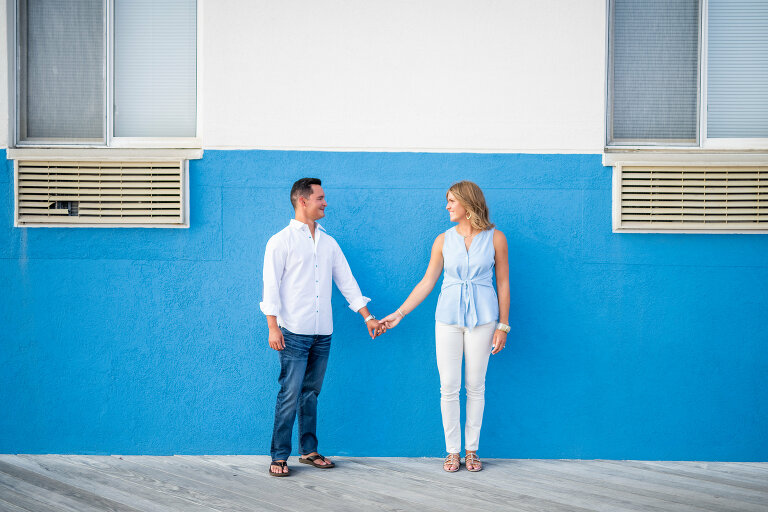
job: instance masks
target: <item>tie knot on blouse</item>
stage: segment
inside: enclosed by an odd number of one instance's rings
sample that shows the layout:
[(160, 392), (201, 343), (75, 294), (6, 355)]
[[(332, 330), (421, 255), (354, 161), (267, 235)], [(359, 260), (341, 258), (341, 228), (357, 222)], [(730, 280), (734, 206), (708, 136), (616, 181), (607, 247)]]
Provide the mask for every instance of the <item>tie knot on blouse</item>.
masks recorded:
[(475, 236), (468, 250), (465, 244), (464, 238), (456, 232), (455, 227), (446, 231), (443, 247), (444, 277), (435, 317), (438, 322), (470, 328), (498, 320), (498, 301), (493, 283), (495, 260), (495, 250), (493, 246), (493, 229), (483, 231)]

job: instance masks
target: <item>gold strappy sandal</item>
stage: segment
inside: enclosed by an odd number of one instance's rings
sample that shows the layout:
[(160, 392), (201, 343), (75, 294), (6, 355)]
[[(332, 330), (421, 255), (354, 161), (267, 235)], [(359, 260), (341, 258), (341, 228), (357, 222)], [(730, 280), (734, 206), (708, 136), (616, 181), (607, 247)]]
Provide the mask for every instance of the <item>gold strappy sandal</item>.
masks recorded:
[[(465, 456), (465, 465), (468, 471), (473, 472), (477, 472), (482, 470), (482, 462), (476, 454), (477, 453), (467, 453)], [(470, 464), (473, 466), (470, 470)]]
[[(461, 464), (460, 461), (460, 457), (458, 453), (454, 453), (452, 454), (448, 454), (445, 458), (443, 469), (447, 472), (454, 472), (458, 471)], [(455, 469), (451, 468), (455, 465)]]

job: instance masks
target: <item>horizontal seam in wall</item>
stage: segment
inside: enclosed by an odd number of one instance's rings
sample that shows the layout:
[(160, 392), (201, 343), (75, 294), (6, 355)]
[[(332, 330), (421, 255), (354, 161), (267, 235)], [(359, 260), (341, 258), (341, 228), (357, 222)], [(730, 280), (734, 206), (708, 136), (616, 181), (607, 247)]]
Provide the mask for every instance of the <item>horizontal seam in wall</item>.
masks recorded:
[(567, 149), (563, 148), (547, 149), (505, 149), (453, 148), (389, 147), (324, 147), (302, 146), (267, 146), (259, 147), (237, 146), (215, 146), (203, 146), (203, 151), (265, 151), (347, 153), (387, 153), (460, 154), (483, 154), (516, 155), (520, 154), (527, 155), (602, 155), (604, 152), (602, 148), (591, 151), (586, 151), (582, 149)]
[[(430, 190), (445, 191), (447, 187), (350, 187), (343, 187), (323, 186), (324, 190), (405, 190), (409, 191), (420, 190)], [(483, 191), (496, 190), (556, 190), (581, 191), (586, 190), (605, 191), (610, 192), (611, 188), (599, 189), (588, 189), (577, 187), (562, 187), (558, 188), (548, 187), (490, 187), (484, 186)], [(288, 191), (288, 188), (284, 186), (267, 186), (245, 185), (240, 186), (232, 185), (221, 185), (221, 188), (232, 189), (255, 189), (278, 190), (284, 190)]]
[(756, 268), (761, 269), (768, 269), (768, 265), (707, 265), (685, 264), (646, 263), (626, 263), (604, 262), (580, 261), (579, 263), (583, 265), (600, 266), (630, 267), (679, 268), (699, 268), (704, 269), (711, 268), (718, 269), (731, 268), (738, 269), (742, 268), (747, 269), (752, 269)]
[(224, 258), (212, 259), (166, 258), (145, 258), (141, 259), (111, 258), (99, 258), (87, 257), (77, 258), (69, 257), (65, 258), (47, 257), (34, 257), (20, 256), (18, 257), (0, 257), (0, 261), (17, 261), (21, 262), (28, 261), (74, 261), (72, 262), (81, 261), (100, 262), (100, 261), (137, 263), (148, 262), (156, 262), (160, 261), (169, 262), (219, 262), (226, 261)]

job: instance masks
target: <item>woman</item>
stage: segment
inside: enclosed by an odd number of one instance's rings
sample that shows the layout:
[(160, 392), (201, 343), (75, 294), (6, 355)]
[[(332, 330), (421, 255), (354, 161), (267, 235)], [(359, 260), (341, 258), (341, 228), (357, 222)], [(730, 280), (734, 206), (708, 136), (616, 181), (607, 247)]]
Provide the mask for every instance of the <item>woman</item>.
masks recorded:
[[(435, 316), (436, 353), (441, 387), (441, 407), (447, 454), (443, 467), (445, 471), (454, 472), (459, 470), (461, 439), (459, 394), (461, 381), (462, 356), (465, 362), (466, 413), (465, 436), (465, 467), (475, 473), (483, 468), (477, 455), (484, 405), (485, 376), (490, 353), (496, 354), (504, 348), (509, 330), (508, 317), (510, 301), (508, 251), (505, 236), (490, 223), (488, 210), (482, 191), (475, 183), (462, 181), (451, 186), (446, 195), (450, 221), (458, 224), (438, 236), (433, 243), (430, 260), (426, 273), (401, 306), (393, 313), (383, 319), (387, 329), (394, 327), (426, 298), (433, 289), (443, 269), (445, 274)], [(495, 267), (497, 294), (494, 289), (492, 278)]]

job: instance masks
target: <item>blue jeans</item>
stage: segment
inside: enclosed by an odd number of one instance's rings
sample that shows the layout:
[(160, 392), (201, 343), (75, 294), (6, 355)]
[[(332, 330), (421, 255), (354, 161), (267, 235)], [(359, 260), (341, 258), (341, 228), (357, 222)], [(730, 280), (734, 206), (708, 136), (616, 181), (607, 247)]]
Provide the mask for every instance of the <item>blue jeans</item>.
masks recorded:
[(318, 441), (316, 435), (317, 411), (317, 402), (326, 369), (330, 351), (331, 335), (300, 335), (281, 328), (286, 346), (279, 354), (281, 369), (279, 380), (280, 390), (277, 397), (271, 451), (272, 460), (287, 460), (292, 450), (291, 441), (294, 421), (298, 407), (299, 441), (300, 454), (305, 455), (317, 451)]

